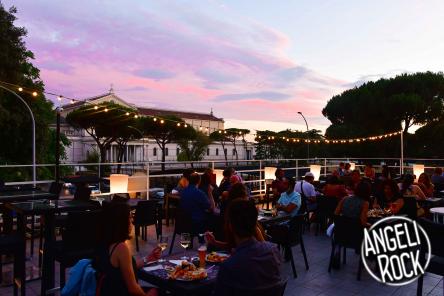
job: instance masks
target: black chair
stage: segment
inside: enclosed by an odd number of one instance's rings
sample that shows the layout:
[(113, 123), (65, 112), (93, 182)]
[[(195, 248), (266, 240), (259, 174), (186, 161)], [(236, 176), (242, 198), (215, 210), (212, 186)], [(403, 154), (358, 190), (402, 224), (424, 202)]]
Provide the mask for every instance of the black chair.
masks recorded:
[(327, 226), (329, 222), (332, 222), (334, 215), (335, 210), (338, 204), (338, 200), (336, 197), (332, 197), (324, 196), (325, 197), (318, 198), (317, 201), (317, 208), (315, 211), (315, 218), (314, 223), (317, 223), (316, 234), (318, 234), (320, 230), (326, 229)]
[(400, 211), (399, 214), (407, 215), (408, 218), (415, 220), (417, 219), (417, 211), (418, 207), (417, 206), (417, 202), (415, 196), (405, 196), (404, 198), (403, 196), (404, 204), (404, 205)]
[(141, 233), (143, 238), (146, 242), (147, 232), (147, 227), (153, 225), (155, 226), (157, 239), (161, 233), (161, 220), (159, 219), (158, 202), (157, 200), (147, 200), (145, 201), (139, 201), (136, 207), (134, 217), (133, 223), (135, 228), (135, 232), (136, 250), (139, 251), (139, 243), (138, 238)]
[(226, 287), (227, 292), (223, 295), (230, 296), (283, 296), (284, 294), (287, 283), (287, 280), (280, 282), (277, 284), (269, 287), (263, 288), (249, 289), (227, 288)]
[(66, 277), (65, 273), (66, 269), (76, 264), (80, 259), (93, 258), (97, 240), (97, 228), (99, 225), (101, 214), (100, 216), (100, 211), (87, 211), (83, 212), (72, 212), (68, 214), (65, 226), (62, 230), (62, 241), (57, 241), (50, 247), (52, 252), (54, 252), (55, 260), (60, 263), (60, 287), (64, 286)]
[(176, 234), (189, 233), (191, 237), (191, 249), (193, 244), (193, 239), (196, 235), (193, 230), (193, 224), (191, 216), (191, 214), (185, 211), (179, 207), (176, 212), (175, 218), (175, 222), (173, 235), (169, 251), (169, 256), (172, 252), (172, 250), (174, 245)]
[[(430, 262), (426, 271), (432, 273), (439, 275), (444, 277), (444, 224), (439, 224), (435, 223), (430, 220), (423, 218), (419, 219), (419, 223), (424, 229), (428, 236), (430, 240), (431, 248), (431, 252), (433, 256), (430, 261)], [(423, 281), (423, 277), (422, 275), (418, 278), (417, 295), (422, 295)], [(423, 259), (425, 255), (424, 253), (426, 250), (422, 249), (421, 256)], [(425, 244), (421, 245), (425, 247)]]
[[(20, 288), (20, 294), (25, 296), (25, 285), (26, 281), (25, 266), (25, 246), (26, 244), (23, 236), (15, 233), (11, 233), (13, 234), (0, 235), (0, 258), (3, 255), (14, 255), (13, 272), (13, 295), (18, 295), (18, 291)], [(2, 263), (0, 259), (0, 271), (2, 273)]]
[[(360, 249), (363, 238), (363, 227), (359, 219), (354, 219), (343, 216), (335, 216), (334, 221), (334, 231), (332, 239), (332, 246), (330, 259), (329, 263), (328, 272), (331, 272), (332, 267), (336, 248), (339, 247), (339, 265), (341, 260), (341, 247), (344, 248), (343, 255), (343, 264), (346, 264), (346, 249), (349, 248), (354, 249), (356, 253), (360, 253)], [(359, 260), (357, 276), (357, 280), (360, 280), (361, 276), (362, 268), (362, 260), (360, 255)]]
[(296, 279), (297, 275), (292, 250), (291, 248), (294, 246), (300, 245), (304, 260), (307, 271), (309, 268), (306, 252), (303, 240), (302, 231), (304, 226), (304, 221), (306, 214), (304, 213), (294, 217), (288, 222), (281, 223), (272, 225), (267, 229), (267, 235), (271, 237), (271, 241), (283, 247), (290, 260), (293, 274)]

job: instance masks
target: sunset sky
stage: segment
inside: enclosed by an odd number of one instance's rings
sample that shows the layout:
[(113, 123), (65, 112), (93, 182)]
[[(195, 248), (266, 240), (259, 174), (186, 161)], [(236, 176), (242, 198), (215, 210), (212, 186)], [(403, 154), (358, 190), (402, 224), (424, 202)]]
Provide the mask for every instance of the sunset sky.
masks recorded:
[(47, 90), (81, 99), (107, 92), (112, 82), (116, 94), (125, 100), (138, 105), (187, 111), (208, 112), (213, 108), (215, 115), (226, 119), (226, 127), (280, 130), (287, 128), (305, 129), (305, 124), (296, 111), (303, 111), (311, 128), (325, 129), (329, 123), (321, 114), (321, 110), (333, 95), (368, 80), (392, 76), (404, 72), (444, 70), (444, 0), (415, 1), (401, 0), (379, 1), (273, 1), (243, 0), (221, 1), (214, 0), (178, 1), (117, 0), (109, 1), (2, 0), (6, 8), (15, 5), (18, 10), (18, 25), (28, 28), (27, 47), (35, 53), (35, 64), (40, 68)]

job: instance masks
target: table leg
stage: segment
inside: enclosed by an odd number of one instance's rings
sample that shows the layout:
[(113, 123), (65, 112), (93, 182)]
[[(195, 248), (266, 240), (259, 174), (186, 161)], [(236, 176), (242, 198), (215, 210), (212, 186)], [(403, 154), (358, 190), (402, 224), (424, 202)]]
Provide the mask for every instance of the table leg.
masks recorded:
[(43, 251), (42, 275), (41, 286), (41, 295), (46, 295), (46, 291), (52, 289), (55, 283), (55, 274), (54, 276), (55, 265), (53, 253), (50, 246), (55, 240), (55, 233), (54, 220), (55, 218), (53, 213), (47, 213), (44, 217), (44, 238), (45, 236)]

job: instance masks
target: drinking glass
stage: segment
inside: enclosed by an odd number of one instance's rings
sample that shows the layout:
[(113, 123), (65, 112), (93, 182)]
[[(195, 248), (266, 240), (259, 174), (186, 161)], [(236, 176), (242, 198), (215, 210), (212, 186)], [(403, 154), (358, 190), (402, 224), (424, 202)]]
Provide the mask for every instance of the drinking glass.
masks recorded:
[(181, 247), (184, 248), (184, 256), (180, 258), (183, 260), (188, 260), (188, 257), (186, 255), (186, 249), (189, 248), (189, 247), (191, 243), (191, 235), (188, 233), (183, 233), (181, 234), (180, 243)]
[(102, 205), (102, 204), (105, 199), (106, 198), (101, 197), (97, 197), (96, 199), (99, 203), (101, 207)]
[[(169, 240), (168, 236), (161, 235), (158, 240), (158, 247), (160, 247), (162, 252), (168, 247), (168, 240)], [(160, 262), (164, 262), (166, 261), (162, 258), (161, 258), (157, 261)]]

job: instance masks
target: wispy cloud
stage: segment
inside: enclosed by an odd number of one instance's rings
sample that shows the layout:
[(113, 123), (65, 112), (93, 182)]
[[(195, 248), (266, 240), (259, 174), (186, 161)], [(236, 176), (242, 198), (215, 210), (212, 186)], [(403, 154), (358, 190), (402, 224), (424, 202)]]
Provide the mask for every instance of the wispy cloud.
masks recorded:
[(47, 88), (73, 97), (85, 97), (102, 93), (113, 83), (117, 92), (122, 89), (122, 98), (137, 104), (208, 112), (212, 107), (218, 116), (242, 119), (258, 119), (266, 121), (295, 117), (290, 113), (301, 110), (313, 116), (319, 116), (324, 103), (334, 94), (342, 90), (346, 82), (322, 75), (311, 69), (296, 63), (286, 53), (291, 41), (285, 34), (249, 18), (240, 16), (212, 1), (195, 3), (177, 1), (159, 2), (115, 0), (107, 2), (89, 1), (87, 10), (83, 1), (70, 2), (45, 0), (37, 1), (15, 0), (14, 4), (19, 10), (19, 23), (28, 28), (27, 46), (36, 53), (36, 63), (41, 69)]

